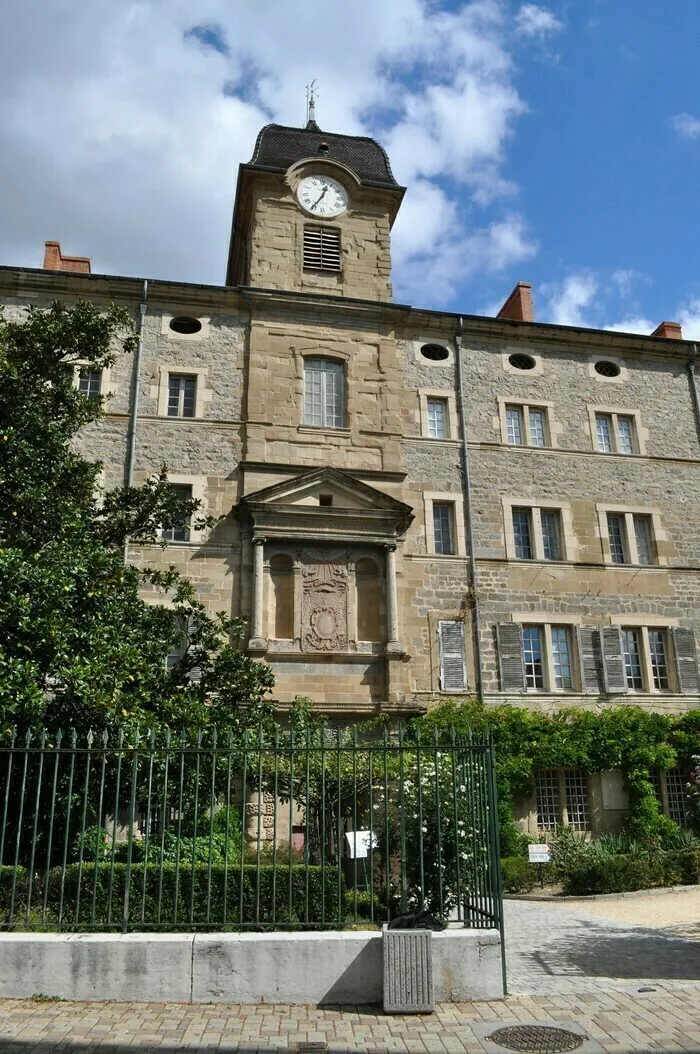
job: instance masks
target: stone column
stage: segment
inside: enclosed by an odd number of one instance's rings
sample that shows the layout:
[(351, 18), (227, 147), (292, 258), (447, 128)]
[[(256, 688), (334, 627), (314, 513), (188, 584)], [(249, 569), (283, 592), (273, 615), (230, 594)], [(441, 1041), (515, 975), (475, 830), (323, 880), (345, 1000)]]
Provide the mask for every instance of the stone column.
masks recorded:
[(263, 635), (263, 608), (264, 586), (264, 547), (266, 539), (262, 538), (254, 538), (253, 543), (254, 562), (253, 567), (253, 599), (251, 623), (251, 635), (248, 646), (249, 651), (263, 652), (267, 650), (268, 642)]
[(387, 621), (387, 632), (388, 638), (386, 648), (387, 655), (404, 655), (404, 650), (399, 641), (397, 587), (396, 574), (396, 545), (386, 545), (386, 599)]

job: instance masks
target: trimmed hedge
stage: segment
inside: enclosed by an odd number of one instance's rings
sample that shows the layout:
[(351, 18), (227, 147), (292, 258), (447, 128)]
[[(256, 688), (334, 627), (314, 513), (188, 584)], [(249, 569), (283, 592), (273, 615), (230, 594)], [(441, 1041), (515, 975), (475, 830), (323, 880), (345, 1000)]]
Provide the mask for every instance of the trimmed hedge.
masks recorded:
[[(237, 928), (243, 923), (255, 926), (325, 923), (331, 924), (343, 920), (346, 906), (342, 898), (339, 912), (337, 872), (328, 867), (323, 875), (320, 867), (244, 866), (242, 909), (241, 913), (241, 868), (199, 864), (178, 867), (166, 861), (163, 866), (135, 864), (130, 869), (127, 925), (131, 928), (189, 929), (192, 925)], [(91, 863), (68, 865), (62, 883), (62, 869), (56, 868), (48, 873), (47, 921), (56, 920), (60, 912), (64, 928), (122, 928), (128, 867), (122, 863)], [(0, 873), (0, 913), (8, 912), (11, 895), (11, 868), (1, 868)], [(43, 898), (44, 886), (37, 875), (34, 896)], [(22, 888), (26, 888), (27, 876), (22, 868)]]
[(695, 884), (700, 882), (700, 850), (668, 851), (659, 856), (650, 858), (637, 854), (625, 854), (613, 855), (586, 863), (571, 870), (563, 876), (563, 892), (568, 895), (589, 895), (624, 892), (669, 885)]
[[(8, 911), (12, 897), (14, 867), (9, 865), (1, 865), (0, 870), (0, 915)], [(28, 887), (28, 873), (26, 869), (20, 866), (16, 870), (15, 891), (15, 910), (18, 904), (25, 903)]]

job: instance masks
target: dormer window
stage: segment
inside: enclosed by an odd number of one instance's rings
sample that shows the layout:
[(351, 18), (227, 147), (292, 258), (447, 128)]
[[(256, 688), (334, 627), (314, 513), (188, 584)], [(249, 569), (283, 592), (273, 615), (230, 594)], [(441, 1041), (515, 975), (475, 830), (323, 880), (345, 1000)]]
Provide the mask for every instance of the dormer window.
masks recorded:
[(341, 272), (341, 260), (340, 229), (333, 227), (320, 227), (304, 226), (303, 235), (303, 267), (305, 271)]

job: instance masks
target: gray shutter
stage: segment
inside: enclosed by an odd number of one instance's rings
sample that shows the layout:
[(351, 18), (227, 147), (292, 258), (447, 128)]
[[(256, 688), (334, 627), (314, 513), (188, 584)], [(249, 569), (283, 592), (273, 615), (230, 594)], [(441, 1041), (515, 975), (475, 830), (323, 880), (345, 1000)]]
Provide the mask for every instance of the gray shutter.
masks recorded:
[(598, 694), (600, 690), (599, 673), (600, 640), (598, 630), (580, 625), (577, 629), (581, 690), (585, 693)]
[(464, 648), (464, 624), (460, 621), (440, 621), (438, 625), (440, 650), (440, 686), (442, 691), (463, 691), (467, 688)]
[(609, 694), (627, 693), (628, 690), (623, 655), (621, 633), (619, 628), (615, 626), (603, 627), (600, 631), (600, 637), (605, 691)]
[(698, 675), (698, 670), (695, 638), (692, 630), (684, 627), (675, 627), (673, 631), (673, 641), (678, 684), (679, 691), (684, 694), (700, 694), (700, 679)]
[(502, 691), (523, 691), (525, 687), (525, 677), (522, 650), (522, 638), (520, 625), (515, 623), (501, 623), (496, 626), (497, 633), (498, 651), (501, 687)]

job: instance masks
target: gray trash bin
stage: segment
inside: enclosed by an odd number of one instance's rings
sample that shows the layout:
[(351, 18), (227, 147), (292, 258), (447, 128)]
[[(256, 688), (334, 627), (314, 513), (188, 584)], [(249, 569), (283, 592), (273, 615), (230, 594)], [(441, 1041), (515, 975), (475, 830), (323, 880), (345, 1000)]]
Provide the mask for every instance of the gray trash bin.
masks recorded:
[(383, 962), (383, 1005), (385, 1013), (426, 1013), (434, 1011), (434, 999), (432, 977), (432, 932), (428, 930), (389, 930), (385, 924), (382, 934)]

